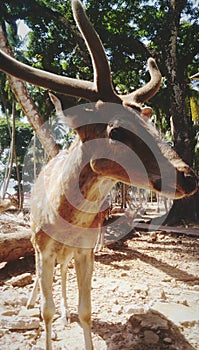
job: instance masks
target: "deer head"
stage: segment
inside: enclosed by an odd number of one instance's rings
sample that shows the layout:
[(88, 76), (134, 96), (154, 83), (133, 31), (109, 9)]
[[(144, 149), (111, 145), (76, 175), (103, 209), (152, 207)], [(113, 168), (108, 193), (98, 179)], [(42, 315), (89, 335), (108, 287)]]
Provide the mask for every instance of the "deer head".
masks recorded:
[(8, 194), (8, 199), (9, 199), (12, 206), (18, 207), (19, 206), (19, 202), (17, 198), (16, 197), (16, 196)]
[(18, 199), (13, 195), (8, 194), (10, 193), (5, 193), (7, 194), (7, 198), (3, 199), (0, 199), (0, 212), (8, 210), (11, 206), (15, 206), (14, 207), (18, 208), (19, 204)]
[[(178, 198), (194, 193), (197, 188), (197, 180), (191, 168), (181, 160), (176, 153), (161, 140), (153, 126), (148, 124), (147, 120), (151, 113), (151, 107), (144, 107), (143, 103), (153, 97), (159, 89), (161, 82), (161, 74), (153, 58), (148, 58), (148, 66), (151, 79), (146, 85), (127, 95), (120, 95), (115, 92), (112, 83), (109, 64), (102, 43), (87, 17), (79, 0), (72, 0), (72, 6), (74, 17), (90, 53), (92, 61), (94, 78), (92, 82), (60, 76), (52, 73), (33, 68), (17, 61), (0, 51), (0, 69), (7, 73), (33, 84), (64, 94), (79, 97), (92, 102), (89, 108), (83, 106), (80, 113), (75, 114), (71, 110), (71, 116), (67, 120), (71, 126), (77, 130), (80, 140), (85, 146), (92, 171), (97, 174), (117, 181), (121, 181), (143, 187), (149, 187), (166, 195)], [(94, 149), (85, 144), (94, 139), (99, 139), (99, 146)], [(103, 140), (103, 152), (99, 152), (101, 148), (100, 140)]]

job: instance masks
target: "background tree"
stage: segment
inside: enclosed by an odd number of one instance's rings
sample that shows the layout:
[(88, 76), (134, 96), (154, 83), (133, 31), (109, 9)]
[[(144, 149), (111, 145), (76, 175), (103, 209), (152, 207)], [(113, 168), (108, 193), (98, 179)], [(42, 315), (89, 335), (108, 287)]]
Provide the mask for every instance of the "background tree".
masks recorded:
[[(24, 159), (26, 152), (31, 140), (33, 133), (32, 129), (28, 123), (25, 123), (19, 120), (16, 120), (15, 143), (15, 153), (13, 162), (12, 173), (12, 179), (18, 182), (18, 186), (22, 186), (22, 175), (24, 163)], [(0, 127), (1, 131), (0, 136), (0, 147), (1, 169), (1, 175), (0, 180), (2, 185), (5, 179), (6, 167), (8, 161), (9, 152), (11, 141), (11, 135), (9, 129), (9, 124), (11, 124), (11, 116), (8, 122), (4, 117), (0, 117)], [(26, 191), (30, 191), (30, 187), (29, 184), (23, 184), (24, 190)], [(18, 187), (16, 186), (16, 192)], [(18, 172), (19, 170), (19, 176)]]
[[(196, 140), (197, 121), (194, 126), (191, 116), (190, 99), (195, 94), (191, 88), (189, 76), (197, 72), (198, 60), (198, 8), (196, 2), (187, 0), (139, 1), (118, 0), (117, 2), (110, 0), (88, 0), (86, 4), (88, 15), (94, 25), (102, 40), (111, 64), (114, 85), (119, 92), (131, 92), (149, 78), (145, 68), (146, 60), (149, 56), (155, 57), (157, 61), (164, 78), (162, 88), (157, 96), (151, 102), (156, 114), (155, 122), (162, 131), (167, 131), (170, 127), (170, 117), (172, 117), (174, 129), (173, 140), (174, 147), (183, 159), (190, 164), (193, 163)], [(71, 13), (70, 1), (20, 0), (14, 2), (10, 0), (3, 0), (0, 5), (1, 20), (9, 25), (8, 38), (15, 38), (17, 31), (16, 20), (23, 19), (30, 28), (29, 41), (25, 50), (23, 46), (16, 46), (15, 52), (21, 60), (36, 67), (64, 75), (86, 79), (91, 79), (92, 73), (90, 60), (80, 35), (75, 27)], [(189, 200), (175, 201), (170, 219), (175, 216), (179, 219), (184, 216), (188, 220), (198, 220), (199, 214), (198, 195)], [(45, 119), (49, 117), (52, 107), (48, 101), (47, 93), (41, 89), (31, 87), (31, 91)], [(68, 97), (64, 97), (64, 108), (69, 107), (78, 102)], [(186, 210), (192, 207), (191, 211)]]

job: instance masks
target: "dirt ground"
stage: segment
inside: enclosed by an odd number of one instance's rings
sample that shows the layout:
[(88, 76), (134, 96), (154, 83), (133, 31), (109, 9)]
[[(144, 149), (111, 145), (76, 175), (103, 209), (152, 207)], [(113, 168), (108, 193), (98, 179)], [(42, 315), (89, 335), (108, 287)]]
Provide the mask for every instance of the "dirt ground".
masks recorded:
[[(95, 254), (95, 267), (92, 285), (92, 335), (95, 350), (194, 350), (199, 350), (199, 238), (162, 232), (156, 233), (139, 232), (135, 230), (131, 238), (123, 244), (117, 244)], [(31, 255), (16, 261), (0, 264), (0, 350), (7, 350), (28, 349), (39, 350), (44, 349), (44, 330), (39, 310), (39, 299), (33, 310), (26, 310), (25, 306), (33, 284), (34, 276), (34, 259)], [(73, 263), (69, 267), (67, 290), (71, 314), (71, 323), (66, 326), (61, 322), (59, 309), (61, 292), (59, 266), (55, 267), (54, 290), (54, 297), (57, 310), (53, 324), (54, 335), (53, 340), (53, 349), (84, 350), (84, 343), (82, 330), (78, 322), (77, 307), (78, 296), (76, 278)], [(0, 230), (6, 234), (20, 228), (22, 218), (18, 219), (15, 214), (4, 213), (0, 218)], [(27, 220), (24, 225), (28, 225)]]

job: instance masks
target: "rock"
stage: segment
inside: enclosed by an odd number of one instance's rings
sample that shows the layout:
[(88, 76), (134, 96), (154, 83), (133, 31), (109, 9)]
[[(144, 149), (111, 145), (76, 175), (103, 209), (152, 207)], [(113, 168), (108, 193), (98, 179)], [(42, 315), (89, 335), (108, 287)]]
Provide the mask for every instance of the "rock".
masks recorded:
[(158, 236), (157, 232), (151, 232), (148, 240), (149, 244), (151, 242), (152, 243), (156, 241)]
[(3, 328), (13, 330), (28, 330), (32, 329), (39, 328), (40, 322), (39, 318), (33, 318), (23, 317), (25, 318), (4, 316), (0, 318), (0, 328)]
[(4, 336), (4, 335), (9, 333), (9, 330), (7, 329), (0, 329), (0, 338)]
[(121, 277), (127, 277), (129, 275), (125, 272), (122, 272), (121, 275)]
[(162, 300), (166, 300), (167, 299), (166, 294), (164, 290), (162, 290), (161, 294), (161, 298)]
[(18, 313), (18, 311), (16, 310), (7, 310), (5, 311), (4, 311), (0, 314), (3, 316), (11, 316), (19, 314)]
[(122, 333), (114, 333), (116, 334), (112, 334), (111, 337), (112, 342), (117, 342), (115, 341), (123, 340), (123, 338)]
[(168, 337), (167, 337), (163, 339), (164, 342), (168, 344), (171, 344), (172, 343), (172, 339)]
[(11, 283), (13, 287), (23, 287), (27, 285), (32, 283), (33, 282), (32, 277), (33, 276), (29, 273), (24, 273), (24, 274), (14, 277), (10, 280), (10, 284)]
[[(23, 305), (24, 307), (27, 303), (27, 297), (26, 297), (23, 295), (19, 295), (19, 292), (17, 297), (17, 295), (13, 293), (9, 293), (7, 298), (4, 301), (4, 305), (7, 306), (11, 306), (15, 308), (19, 306), (21, 307)], [(12, 297), (11, 295), (12, 294)]]
[(39, 319), (40, 315), (40, 309), (38, 308), (27, 309), (26, 307), (21, 307), (20, 312), (18, 314), (19, 317), (38, 317)]
[(188, 306), (187, 306), (173, 302), (167, 303), (162, 302), (158, 302), (153, 305), (153, 309), (156, 310), (161, 313), (169, 319), (176, 324), (182, 324), (191, 322), (195, 321), (195, 322), (199, 321), (199, 307), (193, 306), (194, 307)]
[(144, 343), (147, 344), (157, 344), (159, 341), (159, 336), (157, 334), (150, 330), (145, 330), (144, 333)]
[(144, 304), (131, 304), (125, 307), (125, 313), (128, 314), (139, 314), (146, 313), (148, 311), (149, 307), (146, 303), (146, 305)]
[(195, 291), (199, 291), (199, 284), (198, 286), (197, 284), (193, 286), (192, 289)]
[(143, 328), (147, 328), (155, 330), (162, 329), (168, 329), (168, 321), (159, 314), (159, 313), (157, 314), (155, 310), (155, 312), (151, 310), (149, 310), (151, 311), (145, 314), (137, 315), (135, 316), (141, 321), (141, 325)]
[(189, 304), (187, 300), (185, 298), (182, 302), (183, 305), (188, 306), (189, 306)]
[(137, 317), (133, 315), (133, 316), (130, 317), (127, 324), (126, 329), (128, 333), (132, 333), (137, 334), (140, 332), (141, 326), (141, 321), (137, 319)]

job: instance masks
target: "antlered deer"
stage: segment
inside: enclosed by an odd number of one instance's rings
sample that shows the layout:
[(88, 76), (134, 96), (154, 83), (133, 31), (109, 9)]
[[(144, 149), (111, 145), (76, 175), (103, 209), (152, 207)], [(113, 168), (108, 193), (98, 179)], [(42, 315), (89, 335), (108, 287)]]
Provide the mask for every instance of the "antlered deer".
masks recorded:
[(9, 208), (13, 206), (17, 208), (18, 208), (19, 204), (18, 200), (15, 196), (11, 195), (8, 194), (8, 198), (2, 199), (0, 199), (0, 212), (8, 210)]
[[(62, 289), (66, 311), (66, 317), (68, 317), (65, 290), (65, 280), (67, 265), (70, 259), (74, 257), (79, 293), (79, 316), (84, 334), (86, 350), (93, 350), (91, 334), (91, 282), (94, 258), (93, 251), (98, 236), (99, 212), (108, 192), (116, 182), (120, 181), (140, 187), (148, 187), (165, 195), (180, 198), (194, 193), (197, 188), (197, 180), (192, 170), (160, 138), (154, 128), (144, 120), (151, 112), (150, 108), (141, 105), (156, 94), (160, 86), (161, 75), (153, 58), (149, 58), (148, 63), (151, 79), (145, 86), (128, 95), (119, 95), (114, 91), (111, 80), (110, 69), (104, 49), (100, 40), (85, 14), (79, 0), (72, 0), (73, 13), (77, 24), (83, 36), (91, 55), (94, 73), (94, 82), (63, 77), (33, 68), (18, 62), (2, 52), (0, 54), (0, 69), (9, 74), (36, 85), (66, 94), (82, 98), (92, 102), (88, 107), (80, 106), (68, 119), (77, 132), (77, 137), (70, 149), (62, 151), (46, 165), (37, 179), (32, 195), (31, 213), (32, 221), (32, 241), (35, 246), (37, 277), (34, 289), (36, 291), (39, 280), (41, 292), (42, 315), (45, 323), (46, 339), (46, 350), (52, 350), (51, 337), (51, 326), (55, 308), (52, 292), (53, 274), (54, 266), (56, 261), (61, 264), (62, 278)], [(175, 180), (170, 174), (175, 173)], [(33, 297), (29, 304), (34, 301)]]

